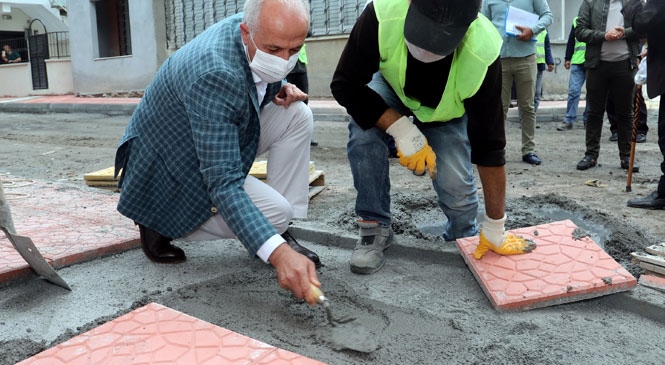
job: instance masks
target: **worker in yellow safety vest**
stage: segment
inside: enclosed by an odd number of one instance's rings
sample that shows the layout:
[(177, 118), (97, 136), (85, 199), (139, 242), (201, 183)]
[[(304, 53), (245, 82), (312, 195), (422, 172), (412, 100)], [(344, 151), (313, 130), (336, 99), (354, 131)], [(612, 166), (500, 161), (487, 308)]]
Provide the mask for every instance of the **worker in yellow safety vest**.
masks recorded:
[(537, 35), (536, 49), (537, 69), (537, 74), (534, 99), (534, 110), (537, 112), (540, 100), (541, 100), (543, 89), (543, 72), (546, 70), (551, 73), (554, 69), (554, 60), (551, 51), (549, 35), (546, 29)]
[[(569, 80), (569, 87), (566, 113), (563, 122), (556, 129), (562, 131), (573, 129), (573, 124), (577, 118), (578, 106), (581, 94), (581, 90), (586, 78), (586, 70), (584, 65), (585, 59), (586, 44), (580, 41), (575, 38), (575, 29), (577, 25), (577, 18), (575, 16), (568, 39), (566, 51), (564, 58), (565, 62), (564, 65), (565, 69), (570, 70), (571, 74)], [(587, 110), (586, 106), (583, 115), (583, 121), (586, 125), (587, 117)]]

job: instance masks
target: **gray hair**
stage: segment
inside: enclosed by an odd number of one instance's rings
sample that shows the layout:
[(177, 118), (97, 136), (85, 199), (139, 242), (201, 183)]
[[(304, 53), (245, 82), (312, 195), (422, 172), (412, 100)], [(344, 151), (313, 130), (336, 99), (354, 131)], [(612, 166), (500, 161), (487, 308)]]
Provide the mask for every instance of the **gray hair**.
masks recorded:
[[(248, 26), (250, 30), (254, 30), (258, 29), (260, 12), (266, 0), (247, 0), (244, 5), (243, 14), (243, 22)], [(276, 0), (283, 4), (286, 7), (292, 7), (302, 9), (306, 14), (309, 22), (310, 16), (310, 11), (309, 0)]]

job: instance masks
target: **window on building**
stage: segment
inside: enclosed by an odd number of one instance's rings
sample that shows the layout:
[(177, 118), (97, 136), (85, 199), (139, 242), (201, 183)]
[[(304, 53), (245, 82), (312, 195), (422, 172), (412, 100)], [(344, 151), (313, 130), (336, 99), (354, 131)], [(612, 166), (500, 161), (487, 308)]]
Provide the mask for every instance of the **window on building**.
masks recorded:
[(130, 23), (128, 0), (96, 0), (94, 2), (97, 26), (98, 50), (100, 58), (132, 55)]

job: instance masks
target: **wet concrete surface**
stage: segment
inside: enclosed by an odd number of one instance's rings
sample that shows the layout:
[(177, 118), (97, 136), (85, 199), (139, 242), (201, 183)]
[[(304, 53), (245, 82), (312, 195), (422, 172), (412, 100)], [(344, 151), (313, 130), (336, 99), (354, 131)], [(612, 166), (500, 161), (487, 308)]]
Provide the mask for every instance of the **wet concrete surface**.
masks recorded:
[[(309, 219), (294, 221), (293, 234), (306, 246), (319, 254), (325, 266), (318, 271), (322, 286), (336, 312), (355, 317), (379, 347), (370, 353), (338, 349), (330, 341), (330, 330), (323, 308), (309, 306), (278, 287), (272, 268), (249, 257), (241, 244), (233, 240), (177, 243), (188, 254), (188, 261), (178, 265), (160, 265), (149, 262), (138, 249), (58, 270), (74, 290), (70, 293), (34, 277), (0, 287), (0, 364), (12, 364), (152, 301), (287, 350), (331, 364), (436, 364), (568, 364), (657, 363), (665, 357), (665, 295), (641, 285), (631, 291), (568, 304), (514, 313), (502, 313), (495, 311), (453, 244), (440, 238), (440, 228), (445, 219), (437, 206), (434, 192), (426, 179), (415, 177), (392, 161), (393, 211), (398, 244), (386, 251), (387, 263), (376, 275), (351, 274), (347, 264), (357, 235), (353, 205), (354, 191), (345, 153), (346, 123), (316, 122), (315, 137), (320, 146), (312, 149), (313, 160), (326, 174), (326, 189), (311, 200)], [(615, 146), (604, 141), (605, 164), (583, 173), (574, 169), (583, 147), (583, 129), (557, 133), (554, 123), (543, 123), (537, 133), (539, 152), (544, 161), (539, 167), (522, 164), (519, 154), (519, 127), (511, 122), (507, 129), (508, 143), (508, 230), (570, 218), (579, 227), (636, 277), (644, 271), (630, 261), (630, 253), (663, 240), (665, 211), (642, 211), (624, 207), (627, 198), (650, 193), (658, 177), (659, 152), (653, 135), (639, 151), (643, 171), (633, 177), (633, 193), (625, 193), (625, 173), (619, 169)], [(114, 148), (126, 123), (127, 117), (53, 116), (2, 115), (0, 126), (9, 133), (0, 139), (0, 167), (13, 176), (56, 180), (74, 185), (82, 184), (82, 174), (111, 166)], [(604, 188), (584, 186), (584, 181), (595, 177), (608, 185)], [(79, 127), (95, 120), (98, 127), (91, 132)]]

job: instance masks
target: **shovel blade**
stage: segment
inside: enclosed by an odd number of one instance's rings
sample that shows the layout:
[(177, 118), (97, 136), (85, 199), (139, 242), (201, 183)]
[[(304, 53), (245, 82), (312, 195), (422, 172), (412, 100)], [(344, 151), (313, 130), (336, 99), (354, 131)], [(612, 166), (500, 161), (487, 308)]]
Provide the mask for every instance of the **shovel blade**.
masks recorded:
[(48, 263), (38, 250), (30, 238), (9, 233), (5, 227), (0, 227), (14, 247), (36, 273), (48, 281), (56, 285), (71, 291), (70, 287), (54, 270)]

